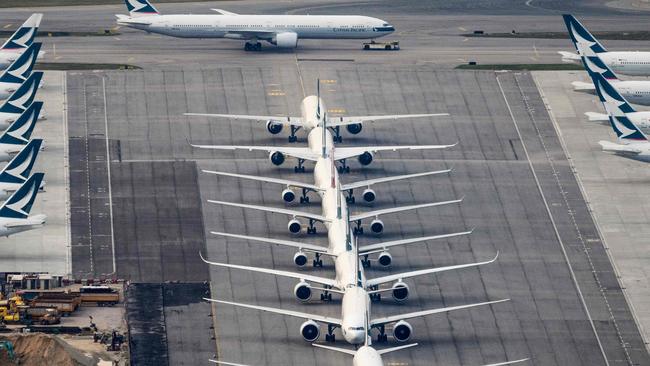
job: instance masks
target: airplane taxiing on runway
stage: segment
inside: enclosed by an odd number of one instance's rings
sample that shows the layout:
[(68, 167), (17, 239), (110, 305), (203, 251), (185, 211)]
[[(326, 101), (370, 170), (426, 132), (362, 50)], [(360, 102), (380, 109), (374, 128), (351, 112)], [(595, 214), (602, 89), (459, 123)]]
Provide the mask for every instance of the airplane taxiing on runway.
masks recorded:
[(125, 0), (129, 15), (116, 15), (118, 24), (154, 33), (183, 38), (225, 38), (245, 41), (245, 51), (258, 51), (262, 48), (260, 41), (265, 41), (281, 48), (296, 48), (300, 39), (373, 39), (393, 33), (396, 29), (384, 20), (365, 16), (337, 15), (250, 15), (238, 14), (220, 9), (211, 9), (221, 15), (211, 14), (201, 15), (187, 14), (161, 15), (148, 0)]

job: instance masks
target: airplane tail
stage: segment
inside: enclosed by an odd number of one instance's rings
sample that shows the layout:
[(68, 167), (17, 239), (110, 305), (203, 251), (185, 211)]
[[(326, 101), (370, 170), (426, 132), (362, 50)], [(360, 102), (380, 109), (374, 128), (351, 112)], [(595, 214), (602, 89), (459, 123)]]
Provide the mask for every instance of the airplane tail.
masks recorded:
[(23, 24), (0, 48), (0, 50), (7, 51), (16, 51), (28, 48), (32, 44), (43, 16), (43, 14), (35, 13), (30, 16)]
[(28, 217), (35, 199), (44, 177), (44, 173), (34, 173), (26, 182), (7, 199), (0, 207), (0, 217), (5, 218), (18, 218), (23, 219)]
[(623, 143), (630, 143), (648, 140), (645, 134), (628, 118), (627, 114), (635, 111), (618, 91), (600, 74), (592, 74), (592, 78), (598, 95), (608, 114), (610, 123), (618, 138)]
[(0, 75), (0, 82), (7, 83), (21, 84), (31, 74), (40, 51), (42, 43), (33, 43)]
[(563, 17), (565, 23), (572, 41), (577, 51), (582, 55), (582, 51), (588, 48), (592, 52), (596, 54), (606, 52), (608, 52), (585, 27), (572, 15), (568, 14), (564, 14)]
[(10, 125), (0, 136), (0, 144), (24, 145), (28, 143), (40, 114), (41, 110), (43, 106), (43, 102), (38, 101), (32, 103), (20, 116), (17, 120)]
[(154, 6), (147, 0), (124, 0), (131, 17), (137, 17), (146, 16), (159, 15), (160, 14)]
[(589, 52), (585, 52), (581, 58), (583, 65), (590, 76), (593, 78), (592, 74), (600, 74), (606, 79), (610, 81), (618, 81), (619, 79), (615, 73), (611, 69), (607, 64), (603, 62), (601, 58), (595, 54), (592, 56), (588, 56)]
[(0, 113), (4, 113), (21, 114), (31, 105), (34, 99), (41, 82), (43, 76), (43, 72), (33, 72), (22, 84), (0, 107)]
[(41, 147), (43, 140), (41, 139), (33, 139), (0, 171), (0, 182), (5, 183), (22, 183), (29, 178), (31, 172)]

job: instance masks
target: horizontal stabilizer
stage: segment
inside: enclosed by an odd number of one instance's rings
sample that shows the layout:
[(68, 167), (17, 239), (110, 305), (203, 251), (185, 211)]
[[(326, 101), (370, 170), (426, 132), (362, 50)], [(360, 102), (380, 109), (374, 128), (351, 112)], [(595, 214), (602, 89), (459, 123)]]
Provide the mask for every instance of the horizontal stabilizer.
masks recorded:
[(239, 14), (232, 12), (221, 9), (213, 8), (210, 10), (212, 10), (219, 13), (223, 15), (239, 15)]
[(589, 121), (594, 122), (605, 122), (609, 121), (609, 117), (607, 114), (594, 112), (586, 112), (585, 114), (588, 118)]
[(568, 63), (581, 63), (581, 57), (577, 53), (562, 51), (558, 51), (558, 52), (562, 57), (562, 61)]
[(322, 255), (334, 255), (329, 253), (327, 248), (312, 244), (291, 241), (279, 239), (273, 239), (269, 238), (252, 236), (233, 234), (228, 233), (211, 231), (211, 234), (228, 237), (241, 239), (245, 240), (262, 242), (279, 245), (286, 246), (302, 250), (321, 254)]
[(639, 148), (634, 146), (634, 144), (626, 145), (614, 143), (607, 141), (598, 141), (604, 151), (623, 153), (638, 154), (642, 152)]
[(574, 88), (575, 91), (585, 92), (589, 92), (593, 94), (595, 94), (595, 87), (593, 83), (588, 83), (579, 81), (575, 81), (571, 83)]

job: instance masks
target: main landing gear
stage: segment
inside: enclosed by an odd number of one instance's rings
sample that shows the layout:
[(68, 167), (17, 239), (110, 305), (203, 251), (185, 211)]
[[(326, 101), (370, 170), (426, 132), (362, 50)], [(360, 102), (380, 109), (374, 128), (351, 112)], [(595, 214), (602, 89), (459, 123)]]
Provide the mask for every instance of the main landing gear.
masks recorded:
[(300, 159), (299, 157), (298, 161), (298, 165), (294, 167), (294, 172), (297, 173), (303, 173), (305, 172), (305, 168), (304, 165), (305, 159)]
[(338, 168), (339, 175), (340, 174), (348, 173), (350, 172), (350, 168), (346, 163), (346, 159), (341, 159), (340, 162), (341, 165)]
[(382, 325), (378, 327), (379, 330), (379, 334), (377, 338), (377, 343), (383, 343), (387, 342), (387, 335), (385, 332), (385, 327), (386, 326)]
[(301, 128), (298, 126), (292, 126), (294, 125), (290, 126), (290, 135), (288, 138), (289, 143), (293, 143), (297, 141), (296, 132)]
[(342, 138), (340, 134), (340, 126), (335, 126), (337, 127), (332, 128), (333, 132), (334, 132), (333, 141), (339, 143), (343, 142), (342, 141)]
[(245, 45), (245, 51), (261, 51), (262, 47), (261, 43), (259, 42), (254, 43), (248, 42), (246, 42)]
[[(323, 261), (322, 261), (320, 253), (315, 253), (315, 258), (313, 261), (313, 267), (323, 267)], [(331, 299), (331, 296), (330, 297)]]
[(325, 340), (328, 342), (335, 342), (335, 336), (333, 333), (333, 332), (336, 327), (336, 326), (329, 324), (328, 325), (328, 334), (326, 334), (326, 336)]

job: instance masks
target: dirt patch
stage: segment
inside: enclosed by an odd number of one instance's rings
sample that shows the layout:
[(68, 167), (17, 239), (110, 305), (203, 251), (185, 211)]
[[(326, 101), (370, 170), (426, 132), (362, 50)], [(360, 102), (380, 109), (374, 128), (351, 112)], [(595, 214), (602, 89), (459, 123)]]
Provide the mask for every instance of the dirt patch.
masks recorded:
[(20, 334), (4, 335), (0, 336), (0, 341), (9, 341), (13, 344), (15, 356), (13, 363), (10, 360), (6, 351), (0, 352), (0, 365), (10, 365), (19, 364), (22, 366), (77, 366), (94, 365), (93, 359), (83, 355), (66, 344), (55, 336), (38, 333), (36, 334)]

